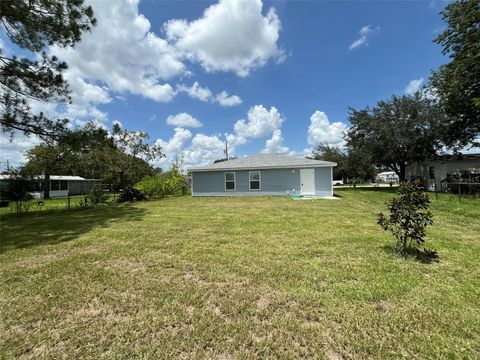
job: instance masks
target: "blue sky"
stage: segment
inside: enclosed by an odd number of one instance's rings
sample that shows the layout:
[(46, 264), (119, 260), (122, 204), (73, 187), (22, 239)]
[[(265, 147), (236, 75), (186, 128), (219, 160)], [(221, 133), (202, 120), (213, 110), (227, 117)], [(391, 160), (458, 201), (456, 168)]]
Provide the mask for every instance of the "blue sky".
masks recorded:
[[(128, 129), (148, 131), (151, 141), (164, 146), (167, 157), (157, 165), (166, 167), (176, 158), (182, 157), (185, 167), (207, 163), (221, 156), (226, 133), (232, 152), (239, 157), (264, 151), (302, 156), (310, 148), (321, 143), (342, 146), (341, 134), (348, 126), (348, 106), (364, 107), (382, 99), (416, 88), (428, 79), (431, 70), (446, 62), (439, 46), (431, 42), (444, 26), (439, 13), (446, 3), (421, 1), (416, 2), (280, 1), (262, 3), (258, 0), (208, 2), (204, 1), (112, 1), (91, 1), (99, 25), (73, 49), (49, 48), (50, 52), (67, 61), (70, 67), (66, 76), (71, 85), (74, 103), (67, 108), (46, 104), (33, 104), (34, 108), (53, 115), (67, 114), (75, 125), (91, 120), (108, 127), (116, 120)], [(12, 144), (2, 138), (2, 161), (21, 162), (23, 151), (36, 141), (19, 137)], [(2, 36), (3, 47), (15, 53), (15, 48)]]

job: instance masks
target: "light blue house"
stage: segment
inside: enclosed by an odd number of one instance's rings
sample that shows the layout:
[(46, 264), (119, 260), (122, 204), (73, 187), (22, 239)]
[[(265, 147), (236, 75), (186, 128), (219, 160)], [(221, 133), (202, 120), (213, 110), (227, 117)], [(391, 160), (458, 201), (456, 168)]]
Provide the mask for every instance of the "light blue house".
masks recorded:
[(192, 184), (192, 196), (242, 196), (265, 195), (281, 195), (326, 196), (333, 196), (332, 170), (336, 163), (324, 161), (271, 154), (260, 154), (255, 156), (238, 158), (201, 167), (190, 169)]

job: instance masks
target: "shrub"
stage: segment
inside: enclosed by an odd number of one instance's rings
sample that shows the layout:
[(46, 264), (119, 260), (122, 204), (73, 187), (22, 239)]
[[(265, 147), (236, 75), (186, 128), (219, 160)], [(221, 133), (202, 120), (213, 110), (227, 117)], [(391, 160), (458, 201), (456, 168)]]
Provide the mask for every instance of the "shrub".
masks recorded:
[[(402, 184), (397, 192), (398, 196), (390, 201), (387, 206), (391, 215), (387, 216), (380, 212), (378, 216), (378, 224), (386, 231), (390, 231), (396, 239), (397, 248), (401, 254), (405, 254), (412, 251), (419, 252), (419, 248), (424, 242), (426, 227), (432, 224), (432, 215), (429, 209), (430, 202), (427, 194), (420, 186), (419, 182), (415, 182), (411, 184)], [(430, 252), (430, 250), (424, 249), (425, 253)]]
[[(108, 195), (106, 194), (105, 193), (101, 187), (94, 187), (89, 194), (88, 198), (93, 206), (95, 206), (101, 203), (105, 203), (108, 199)], [(87, 203), (87, 199), (85, 202)]]
[(164, 173), (160, 176), (153, 176), (144, 178), (134, 186), (140, 190), (149, 198), (163, 198), (167, 196), (173, 196), (184, 195), (187, 191), (184, 175), (179, 172), (175, 166), (169, 171)]
[(19, 175), (15, 174), (6, 184), (2, 184), (0, 188), (0, 196), (2, 200), (6, 200), (14, 202), (15, 213), (19, 214), (29, 211), (31, 206), (30, 200), (34, 198), (32, 196), (30, 193), (32, 186), (30, 180)]

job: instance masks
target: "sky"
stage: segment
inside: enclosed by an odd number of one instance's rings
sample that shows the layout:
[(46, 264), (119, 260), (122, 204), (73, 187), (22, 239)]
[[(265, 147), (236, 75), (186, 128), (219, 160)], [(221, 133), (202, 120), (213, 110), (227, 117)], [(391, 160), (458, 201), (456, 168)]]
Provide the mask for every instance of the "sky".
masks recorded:
[[(98, 24), (73, 48), (50, 47), (46, 50), (68, 63), (69, 67), (65, 74), (72, 91), (73, 103), (67, 106), (37, 103), (32, 104), (34, 111), (43, 111), (52, 117), (62, 115), (70, 117), (73, 126), (92, 121), (109, 128), (117, 121), (126, 129), (147, 131), (151, 142), (162, 146), (166, 157), (154, 164), (166, 169), (177, 159), (181, 160), (184, 168), (203, 165), (224, 157), (223, 151), (227, 140), (230, 156), (243, 156), (265, 152), (303, 156), (319, 143), (344, 147), (343, 133), (348, 129), (348, 107), (363, 108), (391, 96), (412, 93), (425, 84), (432, 70), (449, 61), (432, 40), (446, 27), (439, 14), (446, 4), (442, 1), (263, 1), (259, 0), (177, 1), (98, 0), (86, 2), (92, 5)], [(39, 142), (34, 138), (15, 135), (13, 141), (1, 134), (0, 143), (0, 162), (3, 169), (7, 158), (12, 166), (22, 164), (24, 151)], [(0, 47), (7, 53), (20, 53), (0, 31)]]

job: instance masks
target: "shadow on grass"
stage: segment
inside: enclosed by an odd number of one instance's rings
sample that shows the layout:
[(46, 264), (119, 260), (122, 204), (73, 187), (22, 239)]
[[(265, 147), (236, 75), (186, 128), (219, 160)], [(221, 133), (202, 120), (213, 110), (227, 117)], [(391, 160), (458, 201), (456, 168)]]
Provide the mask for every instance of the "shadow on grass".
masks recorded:
[(123, 205), (115, 205), (81, 210), (59, 211), (41, 214), (31, 214), (30, 216), (12, 217), (2, 217), (0, 225), (0, 254), (10, 250), (64, 242), (73, 240), (95, 228), (104, 226), (113, 221), (141, 221), (145, 212), (145, 209), (135, 207), (129, 204)]
[(425, 264), (439, 263), (440, 259), (436, 251), (425, 249), (423, 251), (415, 249), (408, 249), (406, 253), (401, 254), (395, 246), (389, 245), (383, 246), (384, 251), (390, 254), (406, 259), (409, 259)]
[(387, 187), (362, 187), (360, 186), (356, 188), (350, 187), (352, 188), (334, 188), (334, 190), (341, 191), (364, 191), (373, 192), (392, 193), (396, 193), (398, 189), (398, 187), (391, 187), (393, 188)]

